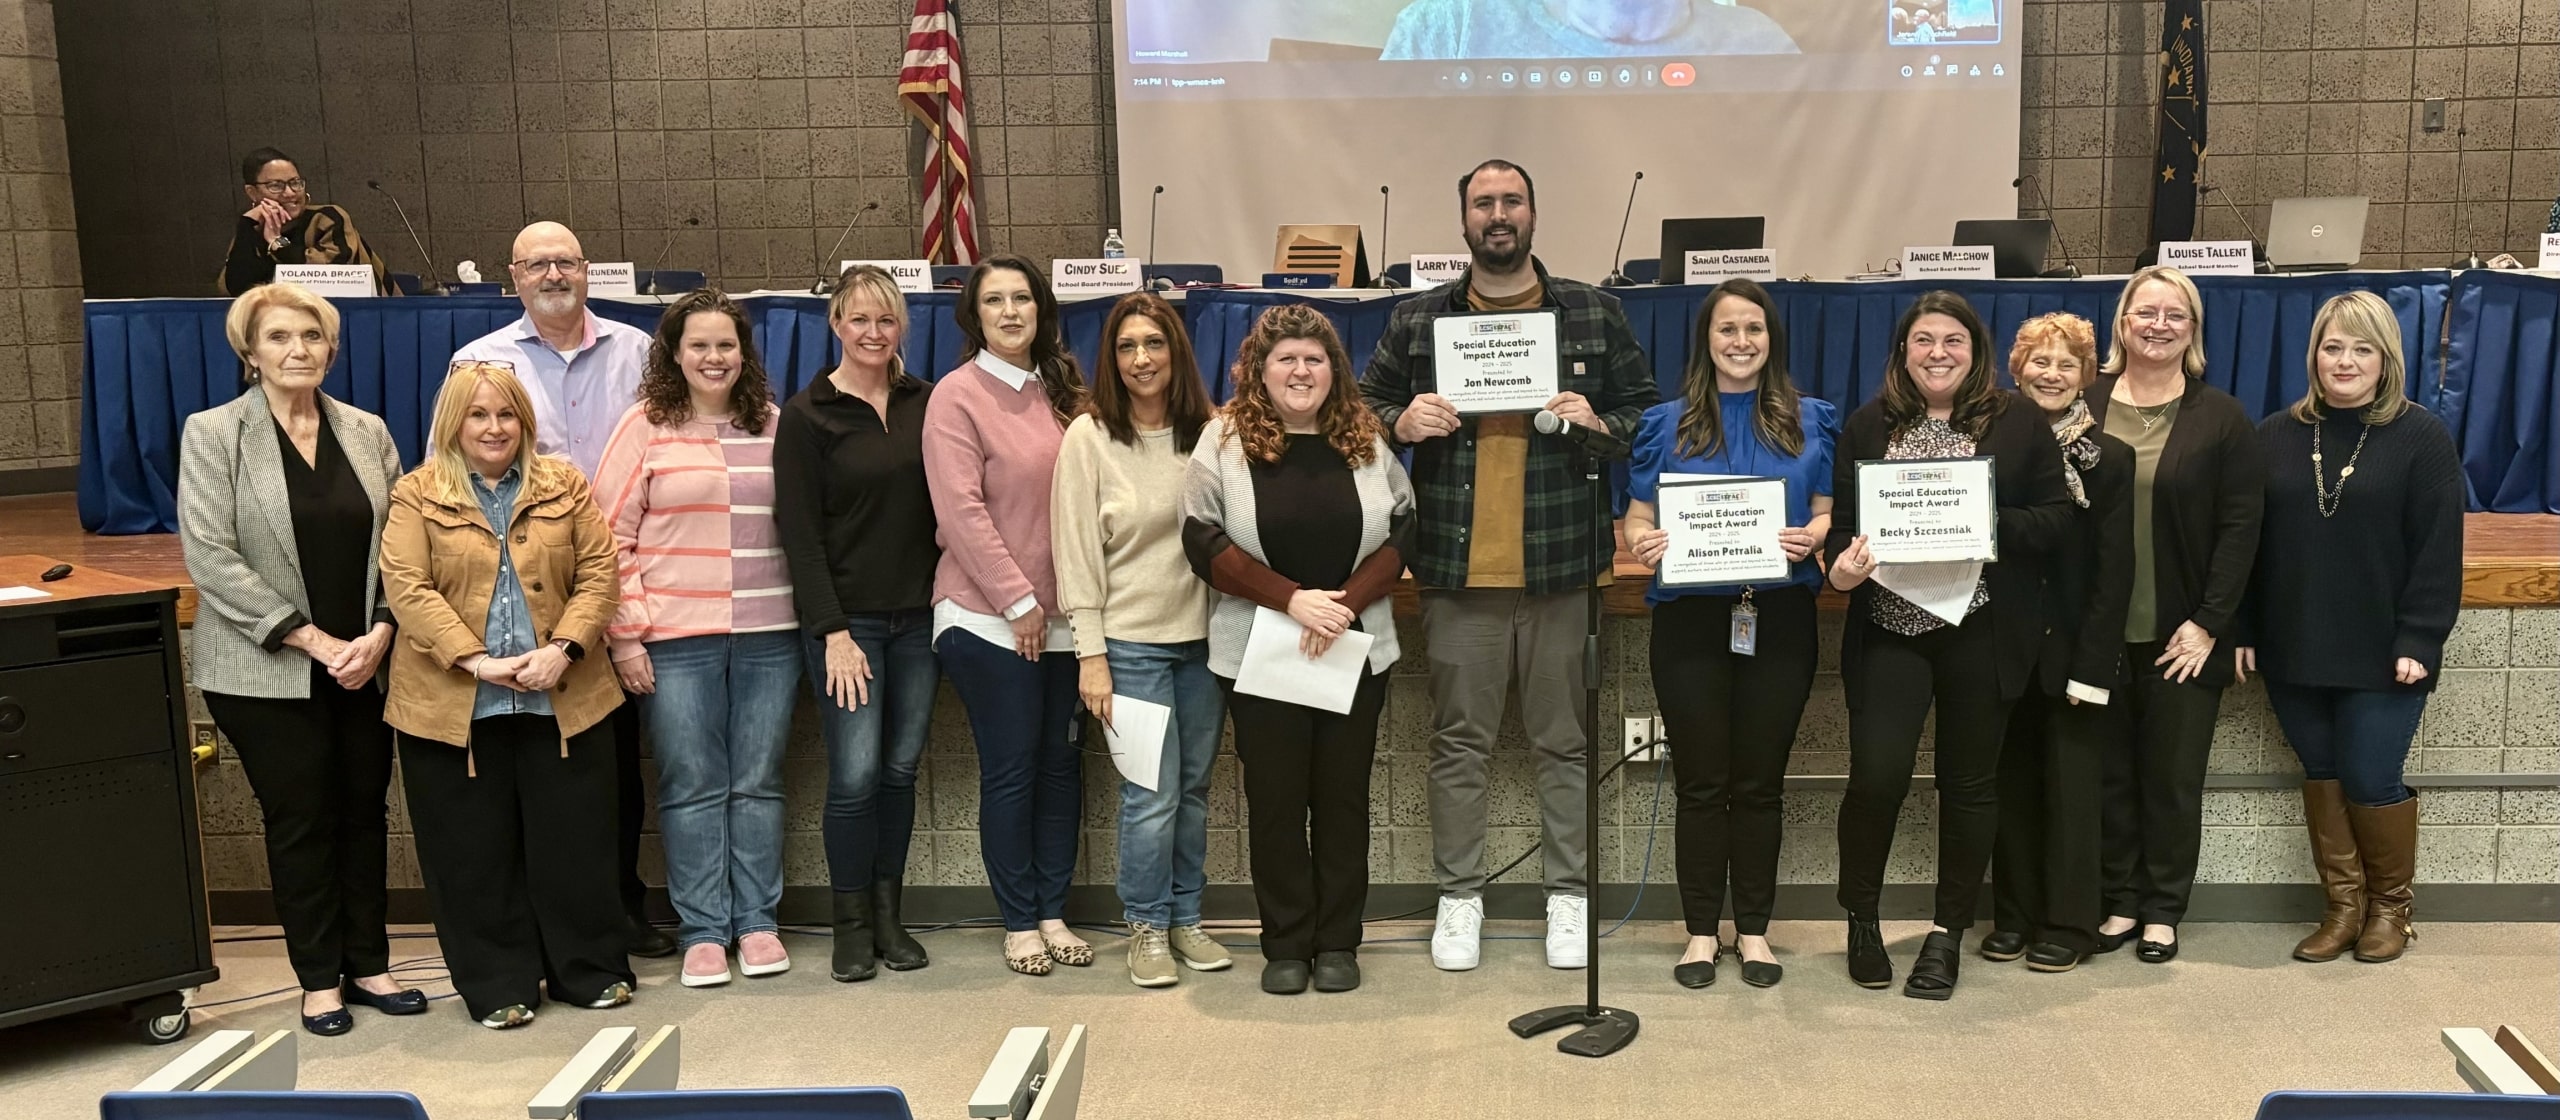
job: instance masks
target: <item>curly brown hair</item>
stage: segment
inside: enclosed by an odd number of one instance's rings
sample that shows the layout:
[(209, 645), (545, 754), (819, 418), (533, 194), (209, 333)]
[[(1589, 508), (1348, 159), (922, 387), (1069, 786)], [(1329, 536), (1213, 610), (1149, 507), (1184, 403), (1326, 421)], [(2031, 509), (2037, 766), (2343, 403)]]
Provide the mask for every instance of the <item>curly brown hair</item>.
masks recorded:
[(772, 407), (772, 389), (756, 348), (751, 322), (738, 304), (717, 289), (706, 288), (686, 294), (668, 306), (655, 332), (638, 392), (652, 426), (667, 427), (688, 422), (693, 418), (690, 389), (676, 358), (688, 320), (694, 314), (715, 313), (730, 317), (740, 343), (741, 368), (730, 390), (731, 422), (751, 435), (761, 435)]
[(1234, 393), (1222, 411), (1231, 434), (1240, 440), (1247, 456), (1267, 463), (1278, 461), (1286, 445), (1286, 431), (1263, 380), (1264, 366), (1277, 343), (1290, 340), (1315, 341), (1325, 352), (1331, 377), (1327, 398), (1319, 414), (1319, 426), (1328, 443), (1355, 469), (1370, 464), (1385, 429), (1358, 392), (1347, 352), (1331, 322), (1313, 308), (1302, 304), (1273, 306), (1262, 314), (1241, 344), (1233, 371)]

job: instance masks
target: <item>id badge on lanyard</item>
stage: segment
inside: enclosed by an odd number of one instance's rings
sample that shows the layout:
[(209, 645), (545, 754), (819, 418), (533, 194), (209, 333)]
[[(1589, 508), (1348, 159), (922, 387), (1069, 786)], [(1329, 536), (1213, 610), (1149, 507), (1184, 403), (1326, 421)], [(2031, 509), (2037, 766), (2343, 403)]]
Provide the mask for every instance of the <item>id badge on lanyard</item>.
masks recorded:
[(1757, 626), (1757, 609), (1750, 589), (1746, 588), (1741, 598), (1732, 609), (1731, 615), (1729, 647), (1732, 653), (1745, 656), (1756, 656)]

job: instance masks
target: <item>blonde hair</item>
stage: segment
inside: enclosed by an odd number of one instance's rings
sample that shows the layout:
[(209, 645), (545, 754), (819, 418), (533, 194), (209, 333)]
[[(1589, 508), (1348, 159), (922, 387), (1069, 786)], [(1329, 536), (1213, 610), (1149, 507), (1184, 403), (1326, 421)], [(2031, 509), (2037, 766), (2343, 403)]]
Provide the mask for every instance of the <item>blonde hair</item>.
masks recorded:
[(890, 377), (893, 382), (906, 375), (903, 358), (903, 346), (911, 326), (909, 309), (894, 277), (882, 267), (870, 264), (858, 264), (842, 272), (837, 288), (829, 300), (828, 319), (831, 328), (841, 320), (856, 294), (868, 294), (887, 308), (889, 317), (898, 325), (901, 345), (891, 356)]
[(2097, 374), (2095, 355), (2096, 345), (2093, 325), (2087, 319), (2065, 312), (2053, 312), (2031, 318), (2019, 327), (2009, 359), (2009, 370), (2013, 384), (2021, 384), (2020, 372), (2037, 351), (2049, 345), (2059, 346), (2081, 362), (2082, 370), (2082, 387), (2086, 388)]
[(2377, 425), (2387, 424), (2398, 418), (2410, 403), (2406, 397), (2406, 376), (2398, 320), (2383, 298), (2367, 291), (2355, 291), (2334, 296), (2324, 303), (2313, 320), (2306, 358), (2308, 384), (2304, 396), (2288, 410), (2293, 418), (2305, 424), (2318, 424), (2325, 411), (2319, 376), (2320, 353), (2323, 340), (2332, 331), (2370, 343), (2381, 353), (2381, 369), (2373, 400), (2362, 409), (2364, 422)]
[(450, 368), (434, 404), (429, 445), (420, 472), (430, 472), (423, 480), (430, 494), (445, 502), (460, 505), (477, 501), (469, 488), (474, 471), (461, 449), (461, 429), (473, 400), (482, 384), (496, 386), (520, 422), (515, 466), (521, 471), (527, 486), (555, 482), (560, 472), (574, 472), (576, 468), (555, 457), (540, 456), (536, 451), (536, 418), (529, 396), (511, 368), (498, 363), (465, 361)]
[(276, 282), (253, 287), (236, 298), (226, 313), (224, 323), (227, 340), (243, 364), (243, 377), (248, 377), (254, 369), (251, 356), (259, 323), (266, 314), (279, 308), (307, 312), (319, 322), (333, 361), (338, 344), (342, 319), (334, 306), (303, 286), (288, 282)]
[(2107, 355), (2100, 373), (2110, 376), (2122, 375), (2128, 356), (2123, 341), (2125, 323), (2134, 294), (2145, 284), (2156, 280), (2171, 285), (2180, 293), (2190, 318), (2190, 331), (2183, 360), (2183, 371), (2189, 378), (2202, 377), (2206, 368), (2202, 298), (2193, 281), (2173, 266), (2155, 265), (2135, 271), (2123, 287), (2116, 306)]

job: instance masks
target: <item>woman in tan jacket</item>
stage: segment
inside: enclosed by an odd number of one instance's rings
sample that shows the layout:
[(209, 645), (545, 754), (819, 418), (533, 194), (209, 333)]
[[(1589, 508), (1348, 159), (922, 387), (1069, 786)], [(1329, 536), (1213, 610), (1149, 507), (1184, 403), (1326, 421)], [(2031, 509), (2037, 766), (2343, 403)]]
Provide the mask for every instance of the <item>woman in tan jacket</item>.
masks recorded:
[(568, 461), (536, 454), (534, 410), (510, 367), (467, 361), (450, 370), (437, 401), (427, 462), (396, 484), (380, 553), (384, 594), (400, 626), (384, 719), (395, 728), (419, 860), (452, 982), (474, 1019), (496, 1030), (531, 1022), (547, 981), (551, 997), (597, 1009), (628, 1003), (634, 980), (626, 962), (616, 876), (614, 751), (604, 719), (622, 698), (603, 652), (604, 630), (617, 605), (615, 545), (581, 475)]

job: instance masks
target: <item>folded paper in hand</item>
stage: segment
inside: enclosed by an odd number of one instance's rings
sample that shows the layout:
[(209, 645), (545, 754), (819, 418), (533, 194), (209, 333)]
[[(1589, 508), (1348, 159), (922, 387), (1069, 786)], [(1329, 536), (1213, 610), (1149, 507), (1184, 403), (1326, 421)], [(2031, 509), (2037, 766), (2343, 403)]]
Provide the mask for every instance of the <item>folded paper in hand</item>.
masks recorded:
[(1343, 714), (1351, 710), (1359, 683), (1368, 671), (1368, 656), (1374, 637), (1358, 630), (1345, 631), (1320, 658), (1310, 659), (1298, 647), (1304, 627), (1288, 615), (1257, 606), (1235, 686), (1238, 692)]

